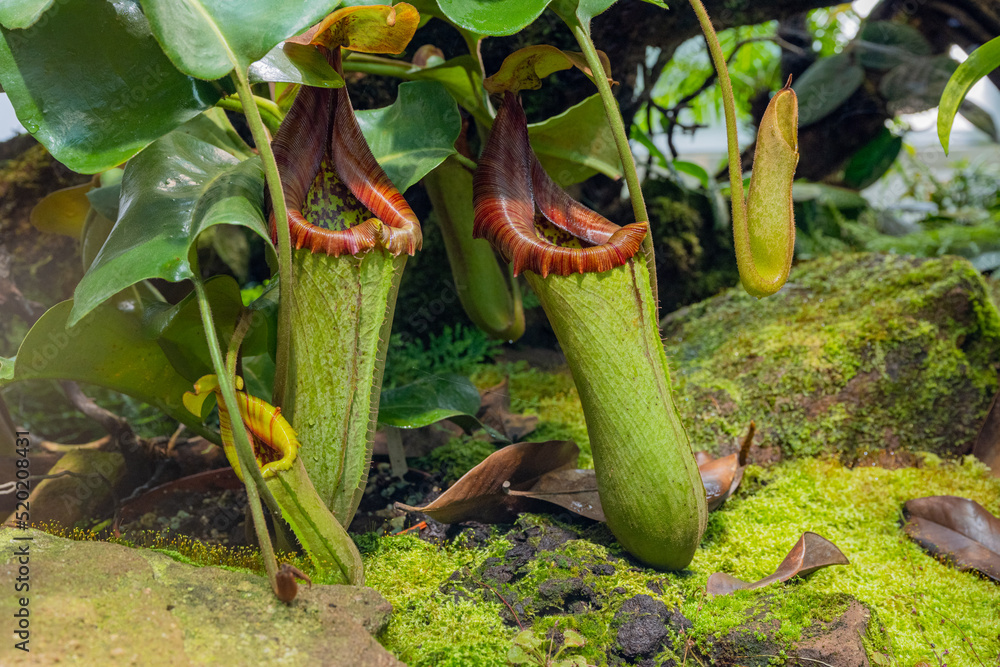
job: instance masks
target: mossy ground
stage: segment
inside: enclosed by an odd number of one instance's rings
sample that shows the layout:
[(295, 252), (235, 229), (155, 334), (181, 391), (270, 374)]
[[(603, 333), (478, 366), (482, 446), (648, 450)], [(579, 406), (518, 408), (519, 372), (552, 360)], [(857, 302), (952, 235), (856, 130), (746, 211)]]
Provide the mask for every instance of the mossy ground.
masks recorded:
[[(934, 663), (932, 646), (953, 656), (949, 664), (974, 664), (973, 649), (986, 661), (1000, 654), (1000, 587), (974, 574), (961, 572), (923, 553), (899, 528), (902, 505), (907, 499), (929, 495), (959, 495), (977, 500), (993, 513), (1000, 513), (1000, 481), (973, 459), (947, 464), (929, 455), (923, 467), (892, 470), (870, 467), (847, 469), (837, 461), (806, 459), (781, 463), (767, 470), (751, 466), (740, 492), (710, 517), (708, 532), (689, 570), (679, 574), (656, 573), (622, 560), (609, 577), (589, 573), (583, 565), (623, 555), (614, 544), (603, 540), (572, 540), (528, 563), (526, 575), (514, 587), (504, 588), (483, 580), (475, 595), (457, 600), (440, 592), (454, 572), (467, 572), (476, 582), (486, 558), (502, 556), (512, 544), (499, 534), (484, 545), (470, 550), (458, 544), (437, 547), (407, 535), (369, 541), (365, 553), (368, 583), (392, 602), (395, 610), (382, 642), (409, 665), (503, 665), (518, 628), (500, 621), (506, 607), (499, 594), (509, 601), (549, 580), (582, 577), (598, 599), (607, 601), (601, 608), (567, 616), (522, 614), (541, 638), (552, 625), (580, 630), (589, 643), (579, 652), (595, 664), (604, 664), (616, 641), (612, 620), (622, 601), (637, 594), (648, 594), (679, 610), (693, 622), (692, 639), (704, 648), (710, 635), (721, 636), (738, 627), (758, 608), (766, 609), (766, 620), (780, 620), (779, 638), (793, 643), (814, 620), (830, 620), (844, 609), (848, 594), (871, 606), (885, 627), (889, 643), (877, 635), (868, 638), (869, 650), (885, 652), (891, 663), (909, 666), (923, 660)], [(791, 584), (715, 598), (706, 597), (702, 591), (709, 574), (721, 570), (752, 581), (771, 573), (803, 531), (816, 531), (835, 542), (851, 560), (851, 565), (830, 567)]]

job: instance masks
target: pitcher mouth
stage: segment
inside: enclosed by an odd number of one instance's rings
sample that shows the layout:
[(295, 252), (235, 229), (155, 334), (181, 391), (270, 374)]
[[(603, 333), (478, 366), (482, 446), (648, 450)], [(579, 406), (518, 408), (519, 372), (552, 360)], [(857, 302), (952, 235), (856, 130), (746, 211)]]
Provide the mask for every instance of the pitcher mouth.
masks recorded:
[[(356, 255), (379, 247), (394, 256), (404, 253), (411, 255), (421, 246), (422, 238), (419, 222), (408, 204), (378, 164), (359, 127), (346, 88), (329, 89), (303, 86), (282, 124), (272, 144), (288, 209), (288, 223), (294, 248), (335, 256), (346, 254)], [(334, 199), (339, 195), (329, 190), (331, 184), (345, 186), (355, 205), (363, 205), (363, 221), (338, 230), (309, 222), (307, 197), (311, 190), (321, 198)], [(330, 63), (338, 73), (342, 73), (340, 46), (324, 50)], [(323, 169), (327, 178), (322, 180), (322, 191), (316, 192), (314, 183)], [(276, 236), (276, 221), (272, 212), (271, 219), (272, 236)]]
[[(573, 199), (548, 176), (530, 147), (526, 119), (520, 103), (513, 93), (506, 92), (474, 177), (474, 238), (485, 238), (512, 264), (514, 276), (527, 269), (544, 277), (551, 273), (564, 276), (574, 273), (603, 272), (625, 264), (639, 251), (642, 240), (648, 231), (648, 222), (619, 226)], [(550, 227), (556, 234), (547, 233)]]

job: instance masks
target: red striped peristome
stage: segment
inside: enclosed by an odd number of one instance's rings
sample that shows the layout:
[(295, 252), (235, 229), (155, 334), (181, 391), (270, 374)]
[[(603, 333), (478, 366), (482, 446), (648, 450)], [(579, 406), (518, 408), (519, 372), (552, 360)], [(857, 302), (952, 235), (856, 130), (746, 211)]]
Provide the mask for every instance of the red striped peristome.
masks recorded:
[[(621, 227), (574, 200), (551, 180), (530, 148), (526, 119), (521, 105), (512, 93), (506, 92), (474, 177), (474, 238), (486, 238), (512, 265), (514, 276), (527, 269), (546, 277), (550, 273), (566, 276), (572, 273), (603, 272), (624, 264), (637, 252), (648, 229), (648, 223), (634, 223)], [(549, 222), (579, 239), (588, 247), (570, 248), (556, 245), (539, 236), (533, 223), (536, 207)]]
[[(297, 249), (305, 248), (332, 256), (347, 254), (355, 255), (380, 246), (393, 255), (404, 253), (411, 255), (421, 246), (422, 238), (419, 222), (408, 204), (378, 164), (358, 125), (346, 88), (331, 89), (303, 86), (272, 143), (285, 197), (292, 244)], [(325, 154), (330, 154), (337, 174), (354, 195), (372, 214), (372, 218), (345, 230), (333, 230), (311, 225), (300, 212)], [(342, 72), (339, 47), (326, 52), (330, 63), (338, 72)], [(272, 237), (277, 240), (275, 215), (270, 218)]]

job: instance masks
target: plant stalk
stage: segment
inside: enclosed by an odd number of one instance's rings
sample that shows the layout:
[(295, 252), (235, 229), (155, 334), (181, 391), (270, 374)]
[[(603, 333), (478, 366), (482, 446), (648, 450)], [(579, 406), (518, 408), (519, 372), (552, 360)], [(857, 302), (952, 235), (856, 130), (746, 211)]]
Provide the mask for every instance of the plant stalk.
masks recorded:
[[(581, 49), (593, 75), (600, 96), (613, 134), (622, 165), (636, 222), (648, 222), (649, 218), (646, 208), (640, 182), (619, 107), (604, 73), (604, 69), (590, 34), (589, 26), (577, 21), (568, 24)], [(649, 272), (652, 294), (657, 316), (659, 311), (658, 288), (656, 276), (655, 257), (651, 232), (642, 240), (642, 249)]]
[(724, 55), (715, 30), (701, 0), (690, 0), (706, 39), (713, 63), (716, 69), (722, 95), (727, 135), (727, 145), (733, 218), (733, 225), (744, 229), (747, 227), (747, 212), (738, 139), (734, 97), (726, 59)]
[[(279, 304), (275, 374), (271, 402), (278, 407), (283, 406), (289, 370), (291, 347), (291, 317), (294, 295), (291, 261), (291, 246), (290, 231), (287, 224), (287, 208), (277, 166), (261, 116), (250, 87), (246, 73), (237, 68), (233, 75), (249, 126), (262, 162), (275, 216), (278, 240), (278, 269), (281, 293)], [(231, 387), (231, 379), (226, 381)]]
[[(259, 96), (254, 96), (254, 100), (259, 111), (263, 122), (272, 135), (277, 132), (284, 115), (275, 102)], [(217, 107), (226, 110), (243, 113), (244, 109), (243, 105), (239, 98), (235, 96), (221, 98), (216, 104)]]
[[(277, 592), (277, 566), (261, 504), (261, 499), (258, 489), (270, 496), (258, 467), (238, 405), (235, 391), (233, 375), (229, 373), (220, 348), (209, 301), (203, 283), (196, 271), (194, 285), (205, 332), (207, 344), (226, 409), (234, 416), (232, 420), (232, 433), (247, 493), (248, 501), (265, 568), (273, 590)], [(230, 350), (229, 354), (232, 358), (233, 369), (235, 370), (235, 354)]]

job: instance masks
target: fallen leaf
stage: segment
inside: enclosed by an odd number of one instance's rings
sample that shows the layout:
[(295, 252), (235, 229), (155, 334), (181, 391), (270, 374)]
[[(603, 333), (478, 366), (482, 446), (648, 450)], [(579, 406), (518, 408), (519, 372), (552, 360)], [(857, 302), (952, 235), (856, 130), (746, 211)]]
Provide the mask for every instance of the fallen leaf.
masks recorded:
[(483, 391), (481, 397), (481, 405), (476, 416), (484, 424), (491, 427), (503, 435), (512, 442), (518, 442), (536, 429), (539, 419), (537, 415), (511, 414), (511, 402), (509, 390), (509, 379), (505, 378), (502, 382)]
[(695, 456), (706, 492), (707, 498), (708, 510), (713, 511), (719, 508), (739, 487), (746, 467), (747, 455), (755, 434), (755, 424), (752, 420), (738, 452), (714, 460), (708, 452), (697, 452)]
[(998, 399), (1000, 391), (993, 398), (986, 418), (977, 436), (972, 452), (974, 456), (991, 468), (993, 476), (1000, 477), (1000, 403)]
[(555, 504), (587, 518), (602, 522), (606, 521), (599, 496), (596, 475), (594, 469), (562, 469), (544, 474), (529, 490), (519, 491), (511, 489), (509, 485), (505, 486), (508, 495), (536, 499)]
[(721, 572), (714, 573), (708, 579), (706, 586), (709, 595), (725, 595), (738, 590), (749, 590), (763, 587), (779, 581), (785, 582), (794, 577), (807, 575), (826, 566), (837, 564), (849, 564), (849, 561), (836, 545), (825, 538), (813, 532), (805, 532), (774, 573), (754, 583), (750, 583)]
[(148, 512), (152, 512), (163, 505), (164, 499), (176, 493), (191, 493), (206, 494), (213, 492), (242, 489), (244, 485), (238, 478), (231, 467), (225, 467), (189, 475), (152, 488), (136, 498), (123, 502), (118, 522), (122, 524), (136, 520)]
[(906, 501), (904, 511), (908, 519), (903, 528), (908, 536), (930, 553), (951, 561), (961, 571), (974, 570), (1000, 583), (1000, 520), (975, 501), (957, 496), (933, 496)]
[(553, 471), (576, 467), (579, 451), (577, 445), (570, 441), (549, 441), (538, 443), (518, 443), (501, 448), (467, 473), (438, 498), (424, 507), (416, 507), (396, 502), (396, 508), (408, 511), (419, 511), (443, 523), (455, 523), (465, 521), (478, 521), (484, 523), (510, 523), (523, 512), (544, 511), (548, 504), (543, 501), (509, 494), (509, 490), (521, 491), (531, 489), (542, 476)]

